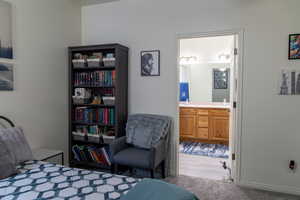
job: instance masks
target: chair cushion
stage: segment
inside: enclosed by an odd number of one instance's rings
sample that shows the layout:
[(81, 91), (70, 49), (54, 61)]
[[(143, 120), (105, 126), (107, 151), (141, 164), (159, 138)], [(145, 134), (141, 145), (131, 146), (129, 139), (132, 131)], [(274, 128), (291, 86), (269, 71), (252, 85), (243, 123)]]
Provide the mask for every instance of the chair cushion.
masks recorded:
[(153, 146), (151, 144), (152, 142), (152, 136), (153, 128), (149, 126), (137, 125), (134, 130), (133, 135), (132, 142), (131, 144), (136, 147), (147, 149), (149, 149)]
[(150, 151), (144, 149), (140, 149), (132, 147), (130, 147), (116, 154), (113, 158), (115, 164), (119, 164), (121, 165), (134, 167), (145, 168), (150, 168), (151, 164), (151, 160)]
[(0, 180), (3, 179), (7, 178), (10, 176), (17, 174), (18, 170), (17, 172), (14, 156), (13, 158), (14, 155), (10, 153), (7, 147), (4, 143), (4, 142), (0, 140), (0, 176)]
[(8, 128), (6, 129), (0, 129), (0, 139), (6, 146), (7, 147), (9, 152), (10, 152), (14, 155), (15, 163), (17, 164), (21, 164), (21, 163), (26, 161), (33, 160), (33, 155), (30, 147), (21, 128)]
[(171, 122), (171, 120), (169, 117), (165, 116), (146, 114), (135, 114), (129, 116), (126, 128), (126, 142), (133, 145), (137, 147), (148, 149), (152, 148), (155, 145), (163, 138), (168, 134)]

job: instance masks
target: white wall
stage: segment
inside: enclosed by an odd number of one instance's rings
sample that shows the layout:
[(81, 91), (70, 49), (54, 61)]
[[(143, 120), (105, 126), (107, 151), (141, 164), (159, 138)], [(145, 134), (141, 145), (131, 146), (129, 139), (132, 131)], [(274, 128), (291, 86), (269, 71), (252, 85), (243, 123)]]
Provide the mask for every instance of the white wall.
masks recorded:
[(0, 92), (0, 114), (9, 117), (18, 125), (23, 127), (26, 135), (32, 148), (45, 147), (59, 149), (63, 150), (67, 153), (68, 143), (68, 108), (67, 104), (68, 72), (68, 65), (67, 48), (69, 45), (80, 44), (81, 30), (80, 4), (73, 0), (11, 0), (15, 8), (14, 32), (16, 60), (16, 64), (14, 68), (15, 84), (15, 90), (11, 92)]
[[(279, 190), (300, 193), (300, 170), (293, 174), (288, 172), (288, 159), (295, 159), (300, 163), (299, 154), (300, 150), (299, 117), (300, 97), (284, 97), (276, 95), (277, 77), (281, 67), (290, 66), (300, 66), (298, 61), (293, 62), (287, 60), (288, 40), (288, 33), (300, 32), (299, 21), (299, 14), (300, 0), (218, 0), (200, 1), (192, 0), (188, 1), (174, 0), (120, 0), (122, 1), (90, 6), (82, 8), (82, 16), (83, 22), (82, 31), (83, 44), (118, 42), (130, 47), (129, 104), (131, 113), (142, 112), (172, 115), (176, 123), (175, 130), (178, 135), (177, 95), (176, 44), (176, 33), (191, 33), (244, 28), (245, 32), (244, 81), (242, 128), (242, 183), (247, 184), (260, 183), (260, 186), (270, 187)], [(145, 78), (140, 76), (139, 52), (146, 49), (161, 49), (161, 77)]]

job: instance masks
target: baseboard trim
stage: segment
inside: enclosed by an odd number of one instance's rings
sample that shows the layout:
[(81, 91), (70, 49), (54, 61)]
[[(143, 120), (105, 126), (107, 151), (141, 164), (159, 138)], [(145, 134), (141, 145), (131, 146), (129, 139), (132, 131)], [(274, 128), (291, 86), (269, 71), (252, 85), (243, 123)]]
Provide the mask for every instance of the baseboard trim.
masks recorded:
[(251, 188), (256, 189), (264, 190), (274, 192), (289, 194), (296, 195), (300, 195), (300, 188), (296, 187), (287, 186), (279, 185), (272, 185), (260, 183), (252, 181), (239, 181), (241, 182), (237, 183), (238, 186)]

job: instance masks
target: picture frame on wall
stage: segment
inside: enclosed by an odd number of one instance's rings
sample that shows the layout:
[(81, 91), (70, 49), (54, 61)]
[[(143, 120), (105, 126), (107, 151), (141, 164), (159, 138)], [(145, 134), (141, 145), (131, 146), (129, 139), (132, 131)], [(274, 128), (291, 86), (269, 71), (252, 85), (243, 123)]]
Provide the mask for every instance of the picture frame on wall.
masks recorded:
[(160, 50), (151, 50), (149, 51), (141, 51), (141, 76), (160, 76)]
[(228, 89), (228, 72), (225, 68), (225, 70), (216, 69), (213, 69), (213, 77), (214, 89)]
[(300, 59), (300, 33), (298, 34), (290, 34), (289, 37), (289, 59), (292, 60)]
[(282, 68), (280, 72), (278, 94), (282, 96), (291, 95), (300, 95), (300, 69), (294, 68), (296, 69), (286, 68)]
[(13, 63), (4, 62), (0, 62), (0, 91), (13, 91), (14, 87), (14, 78), (13, 67)]

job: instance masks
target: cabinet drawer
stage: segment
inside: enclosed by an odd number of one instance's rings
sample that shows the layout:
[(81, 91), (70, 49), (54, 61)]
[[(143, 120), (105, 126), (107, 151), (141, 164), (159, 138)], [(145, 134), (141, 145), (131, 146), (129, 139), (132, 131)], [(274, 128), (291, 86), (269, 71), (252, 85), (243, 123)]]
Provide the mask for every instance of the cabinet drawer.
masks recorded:
[(208, 134), (209, 136), (208, 132), (208, 128), (199, 128), (198, 127), (197, 132), (196, 134), (197, 138), (202, 139), (208, 139)]
[(211, 115), (218, 116), (229, 116), (229, 110), (225, 109), (214, 109), (216, 110), (211, 110), (209, 111)]
[(198, 127), (201, 127), (199, 128), (204, 127), (208, 127), (209, 125), (209, 120), (208, 116), (199, 116), (199, 114), (197, 119)]
[(181, 108), (180, 110), (180, 114), (183, 115), (192, 114), (196, 114), (196, 109), (190, 108)]
[(209, 114), (208, 110), (202, 109), (197, 109), (197, 114), (200, 115), (208, 115)]

